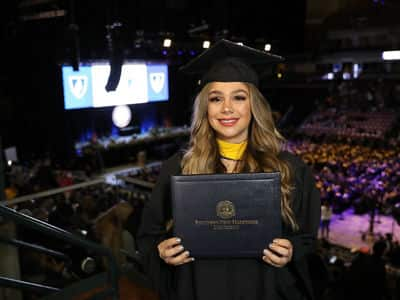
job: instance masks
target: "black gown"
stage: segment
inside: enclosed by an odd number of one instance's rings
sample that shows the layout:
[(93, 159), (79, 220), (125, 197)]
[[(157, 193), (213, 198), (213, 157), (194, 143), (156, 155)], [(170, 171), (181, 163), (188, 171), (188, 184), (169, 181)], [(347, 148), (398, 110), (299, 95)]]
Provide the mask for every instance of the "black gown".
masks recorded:
[(137, 238), (138, 248), (145, 257), (145, 270), (152, 282), (153, 288), (159, 292), (161, 299), (176, 300), (255, 300), (286, 299), (290, 300), (303, 299), (313, 299), (312, 287), (307, 264), (307, 254), (313, 251), (317, 235), (320, 217), (320, 200), (310, 168), (297, 157), (287, 152), (281, 152), (280, 158), (288, 161), (294, 171), (293, 208), (300, 230), (295, 233), (287, 226), (283, 225), (283, 238), (289, 239), (293, 245), (293, 256), (292, 261), (282, 268), (276, 268), (262, 261), (261, 255), (259, 259), (197, 259), (193, 262), (178, 266), (170, 266), (160, 259), (157, 248), (158, 243), (172, 236), (165, 231), (165, 223), (172, 217), (170, 195), (170, 176), (181, 174), (181, 169), (180, 165), (182, 154), (178, 153), (163, 163), (161, 172), (151, 198), (146, 204), (143, 211), (141, 224)]

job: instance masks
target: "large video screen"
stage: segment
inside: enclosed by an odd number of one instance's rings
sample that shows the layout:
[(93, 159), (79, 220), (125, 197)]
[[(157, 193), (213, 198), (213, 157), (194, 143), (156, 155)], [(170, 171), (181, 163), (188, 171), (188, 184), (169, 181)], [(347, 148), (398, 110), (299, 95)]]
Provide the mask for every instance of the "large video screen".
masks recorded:
[(125, 63), (122, 67), (120, 80), (117, 89), (114, 91), (107, 92), (105, 88), (110, 72), (110, 65), (105, 62), (97, 62), (79, 66), (79, 71), (73, 71), (72, 66), (62, 65), (62, 75), (64, 95), (64, 108), (67, 110), (72, 109), (91, 108), (129, 104), (133, 104), (163, 101), (168, 101), (169, 97), (168, 80), (168, 64)]

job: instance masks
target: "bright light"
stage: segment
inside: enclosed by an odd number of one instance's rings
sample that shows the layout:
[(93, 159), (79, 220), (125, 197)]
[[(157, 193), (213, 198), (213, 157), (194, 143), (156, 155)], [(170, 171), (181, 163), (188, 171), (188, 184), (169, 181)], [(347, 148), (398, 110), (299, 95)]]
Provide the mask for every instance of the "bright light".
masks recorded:
[(8, 162), (8, 166), (11, 166), (12, 164), (12, 160), (8, 160), (7, 164)]
[(271, 51), (271, 44), (265, 44), (264, 50), (267, 52)]
[(208, 49), (210, 46), (210, 41), (203, 41), (203, 47), (204, 49)]
[(350, 80), (351, 78), (351, 74), (348, 72), (344, 72), (342, 76), (344, 80)]
[(163, 47), (169, 48), (170, 46), (171, 48), (172, 40), (170, 39), (164, 39), (163, 43)]
[(282, 78), (282, 73), (278, 72), (280, 73), (277, 73), (277, 76), (279, 79)]
[(395, 50), (397, 51), (383, 51), (382, 54), (382, 59), (385, 60), (400, 60), (400, 50)]
[(131, 117), (131, 112), (130, 108), (126, 105), (120, 105), (122, 106), (117, 106), (113, 109), (112, 116), (113, 123), (118, 127), (121, 128), (128, 126), (131, 121), (132, 115)]
[(245, 45), (241, 42), (237, 42), (236, 44), (241, 46)]
[(324, 75), (322, 77), (323, 80), (333, 80), (334, 78), (334, 73), (330, 72), (328, 73), (327, 73)]
[(358, 78), (361, 71), (360, 65), (356, 63), (354, 64), (353, 65), (353, 76), (354, 78)]

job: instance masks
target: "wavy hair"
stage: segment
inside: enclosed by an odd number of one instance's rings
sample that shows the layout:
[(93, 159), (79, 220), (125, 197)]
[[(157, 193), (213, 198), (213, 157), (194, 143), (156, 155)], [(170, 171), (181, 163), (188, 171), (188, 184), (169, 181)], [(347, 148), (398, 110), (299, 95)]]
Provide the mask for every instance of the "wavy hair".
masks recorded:
[[(251, 112), (252, 116), (249, 131), (248, 145), (243, 157), (234, 172), (269, 172), (278, 171), (281, 175), (281, 211), (284, 222), (290, 226), (293, 230), (298, 230), (298, 226), (291, 205), (292, 179), (293, 174), (287, 162), (278, 158), (283, 146), (285, 140), (276, 128), (274, 122), (270, 107), (267, 101), (257, 88), (252, 84), (246, 83), (249, 90)], [(183, 174), (201, 174), (222, 173), (226, 170), (220, 159), (214, 130), (210, 125), (207, 118), (208, 102), (208, 95), (210, 88), (210, 84), (206, 84), (195, 99), (191, 125), (191, 136), (188, 149), (185, 151), (181, 165)]]

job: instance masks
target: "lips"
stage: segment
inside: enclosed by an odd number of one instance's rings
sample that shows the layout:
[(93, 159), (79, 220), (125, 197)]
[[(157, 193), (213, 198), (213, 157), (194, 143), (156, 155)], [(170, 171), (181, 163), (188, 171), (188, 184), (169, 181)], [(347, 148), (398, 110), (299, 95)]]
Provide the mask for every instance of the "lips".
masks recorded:
[(228, 119), (218, 119), (219, 123), (224, 126), (233, 126), (238, 122), (239, 118), (230, 118)]

